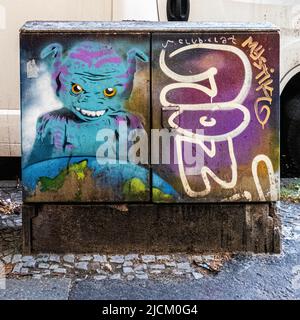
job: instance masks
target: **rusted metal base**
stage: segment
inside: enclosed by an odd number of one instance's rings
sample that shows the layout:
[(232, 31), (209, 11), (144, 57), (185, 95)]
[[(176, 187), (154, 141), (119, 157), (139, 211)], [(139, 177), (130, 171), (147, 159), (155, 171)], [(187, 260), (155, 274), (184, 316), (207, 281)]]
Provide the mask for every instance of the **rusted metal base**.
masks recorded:
[(274, 253), (279, 253), (281, 248), (280, 237), (280, 223), (274, 203), (231, 204), (184, 204), (169, 205), (135, 204), (127, 205), (128, 211), (123, 208), (105, 205), (56, 205), (52, 204), (36, 205), (23, 205), (23, 248), (24, 254), (43, 252), (64, 253), (68, 252), (81, 253), (93, 252), (116, 253), (143, 252), (174, 252), (203, 253), (228, 251), (230, 252), (243, 251), (259, 253), (265, 252)]

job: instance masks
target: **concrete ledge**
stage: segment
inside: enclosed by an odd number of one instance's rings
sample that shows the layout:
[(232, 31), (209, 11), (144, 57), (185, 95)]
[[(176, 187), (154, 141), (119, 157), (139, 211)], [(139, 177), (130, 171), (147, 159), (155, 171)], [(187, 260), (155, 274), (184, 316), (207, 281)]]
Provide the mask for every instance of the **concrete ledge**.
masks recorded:
[(176, 204), (172, 205), (136, 204), (127, 204), (128, 210), (124, 212), (123, 208), (106, 205), (56, 205), (52, 204), (36, 205), (23, 205), (23, 246), (24, 254), (43, 252), (63, 253), (68, 252), (80, 253), (85, 252), (125, 253), (134, 252), (170, 252), (206, 253), (227, 251), (231, 252), (244, 251), (259, 253), (280, 253), (280, 223), (273, 203), (254, 203), (240, 204), (229, 204)]

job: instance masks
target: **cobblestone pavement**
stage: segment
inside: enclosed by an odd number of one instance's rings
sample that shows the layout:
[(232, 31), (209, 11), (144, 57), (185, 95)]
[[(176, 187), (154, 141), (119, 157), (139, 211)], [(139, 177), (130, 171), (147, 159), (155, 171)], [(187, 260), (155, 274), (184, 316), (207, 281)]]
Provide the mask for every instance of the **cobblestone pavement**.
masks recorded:
[(20, 206), (22, 202), (22, 198), (21, 191), (20, 187), (16, 187), (16, 183), (11, 181), (3, 181), (0, 186), (0, 258), (3, 262), (7, 264), (8, 258), (13, 255), (21, 253), (21, 231), (22, 221), (20, 213)]
[[(300, 204), (285, 202), (280, 203), (280, 213), (283, 226), (282, 230), (283, 248), (281, 255), (221, 254), (196, 256), (186, 254), (158, 255), (135, 253), (124, 255), (107, 255), (100, 253), (75, 255), (71, 253), (63, 255), (44, 253), (33, 256), (22, 256), (21, 251), (21, 227), (22, 223), (18, 208), (21, 203), (21, 193), (13, 184), (0, 188), (0, 212), (0, 241), (0, 262), (4, 265), (8, 284), (11, 288), (9, 294), (14, 298), (19, 295), (18, 287), (21, 283), (32, 288), (32, 281), (38, 281), (37, 286), (52, 279), (56, 281), (65, 281), (65, 291), (63, 297), (70, 290), (69, 299), (88, 298), (98, 299), (106, 297), (120, 299), (128, 297), (135, 299), (157, 297), (174, 299), (187, 298), (210, 299), (225, 298), (232, 299), (236, 298), (253, 299), (257, 298), (276, 299), (300, 298), (300, 282), (297, 276), (300, 271)], [(4, 294), (0, 291), (0, 298), (9, 298)], [(10, 211), (5, 211), (10, 205)], [(122, 280), (117, 282), (109, 280)]]
[(184, 254), (164, 255), (139, 254), (135, 253), (124, 255), (107, 255), (99, 253), (91, 254), (68, 254), (62, 255), (43, 253), (33, 256), (23, 256), (21, 253), (21, 230), (22, 222), (20, 214), (14, 214), (13, 212), (20, 212), (19, 207), (21, 204), (21, 189), (15, 187), (15, 182), (6, 182), (0, 190), (0, 198), (2, 202), (2, 208), (12, 207), (11, 212), (4, 214), (0, 214), (0, 261), (5, 264), (6, 274), (7, 278), (13, 278), (30, 277), (38, 279), (52, 277), (71, 277), (79, 281), (83, 279), (90, 278), (98, 281), (106, 279), (122, 279), (130, 281), (134, 279), (144, 280), (165, 277), (175, 277), (193, 279), (199, 279), (208, 274), (218, 272), (222, 265), (230, 256), (229, 254), (197, 256)]
[(0, 224), (4, 222), (5, 227), (0, 230), (0, 259), (5, 265), (8, 278), (32, 277), (38, 279), (48, 277), (71, 277), (77, 280), (92, 278), (95, 280), (114, 279), (122, 279), (126, 280), (141, 279), (153, 279), (159, 277), (184, 277), (196, 279), (200, 279), (205, 275), (218, 272), (222, 265), (230, 256), (225, 254), (219, 255), (194, 256), (185, 254), (163, 255), (138, 254), (134, 253), (125, 255), (85, 254), (69, 254), (61, 255), (44, 253), (33, 256), (23, 256), (21, 253), (21, 233), (19, 223), (20, 217), (15, 215), (5, 219), (1, 219)]

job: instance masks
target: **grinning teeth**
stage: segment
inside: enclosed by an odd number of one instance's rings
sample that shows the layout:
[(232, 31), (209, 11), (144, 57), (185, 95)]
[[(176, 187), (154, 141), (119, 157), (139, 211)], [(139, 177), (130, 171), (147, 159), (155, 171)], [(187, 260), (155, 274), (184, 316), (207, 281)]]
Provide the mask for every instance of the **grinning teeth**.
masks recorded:
[(105, 110), (100, 110), (102, 111), (97, 111), (96, 114), (98, 117), (103, 115), (105, 112)]
[(99, 117), (102, 116), (105, 112), (105, 110), (96, 111), (81, 109), (77, 107), (76, 108), (77, 112), (78, 111), (82, 114), (86, 116), (93, 117), (97, 117), (95, 116)]

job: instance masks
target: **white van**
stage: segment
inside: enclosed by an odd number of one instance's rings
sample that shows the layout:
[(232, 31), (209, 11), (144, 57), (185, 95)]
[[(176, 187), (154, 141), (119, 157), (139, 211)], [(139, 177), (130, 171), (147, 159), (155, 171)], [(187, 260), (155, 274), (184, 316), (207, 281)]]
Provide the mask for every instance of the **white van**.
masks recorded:
[[(167, 21), (166, 5), (167, 0), (56, 0), (49, 1), (33, 0), (0, 0), (0, 41), (1, 45), (0, 56), (1, 65), (0, 80), (0, 157), (20, 157), (20, 122), (19, 99), (19, 61), (18, 30), (26, 20), (119, 20), (126, 19)], [(271, 22), (281, 28), (281, 149), (282, 171), (283, 175), (290, 174), (300, 174), (300, 0), (190, 0), (190, 12), (189, 21), (267, 22)]]

